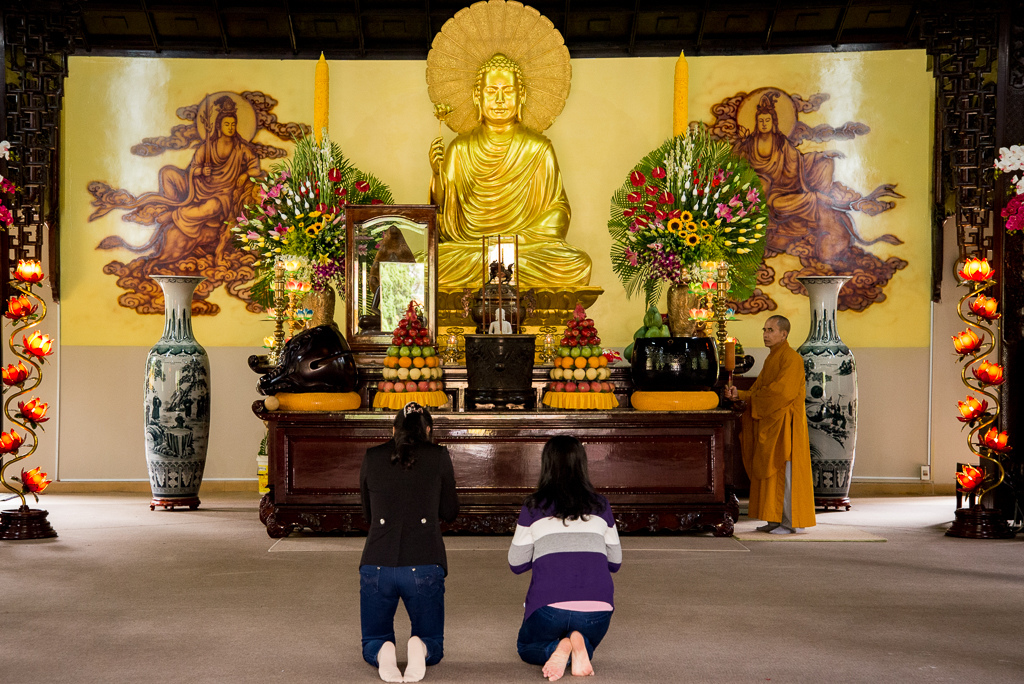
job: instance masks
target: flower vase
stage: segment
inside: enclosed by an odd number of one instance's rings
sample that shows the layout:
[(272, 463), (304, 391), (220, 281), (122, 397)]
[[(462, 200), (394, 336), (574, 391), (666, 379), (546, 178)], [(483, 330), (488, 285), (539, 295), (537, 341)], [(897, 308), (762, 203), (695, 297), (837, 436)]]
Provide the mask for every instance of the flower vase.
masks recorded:
[(690, 320), (690, 310), (699, 307), (700, 297), (696, 294), (691, 292), (687, 284), (672, 284), (669, 288), (667, 296), (667, 303), (669, 322), (669, 327), (672, 337), (691, 337), (698, 336), (697, 327), (697, 321)]
[(198, 508), (200, 502), (198, 495), (206, 460), (210, 419), (209, 361), (206, 351), (194, 338), (191, 323), (191, 306), (194, 290), (206, 278), (194, 276), (166, 276), (151, 276), (162, 286), (165, 303), (165, 325), (162, 337), (151, 349), (147, 358), (145, 386), (145, 439), (147, 463), (152, 492), (151, 511), (160, 506), (172, 510), (176, 507)]
[(826, 508), (850, 507), (849, 492), (855, 455), (857, 420), (857, 375), (854, 355), (841, 339), (837, 329), (836, 318), (839, 291), (852, 276), (808, 276), (797, 278), (807, 290), (810, 298), (811, 323), (808, 337), (798, 349), (804, 360), (806, 384), (806, 410), (808, 422), (815, 506)]

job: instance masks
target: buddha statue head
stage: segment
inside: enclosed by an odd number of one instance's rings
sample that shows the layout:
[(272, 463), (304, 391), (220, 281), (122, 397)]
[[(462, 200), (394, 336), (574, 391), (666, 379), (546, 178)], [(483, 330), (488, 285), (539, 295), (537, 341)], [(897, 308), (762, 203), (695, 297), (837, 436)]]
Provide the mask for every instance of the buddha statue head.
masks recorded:
[(526, 98), (526, 88), (519, 65), (501, 53), (497, 53), (478, 68), (473, 97), (473, 101), (476, 106), (478, 120), (490, 126), (503, 127), (522, 121), (522, 107)]

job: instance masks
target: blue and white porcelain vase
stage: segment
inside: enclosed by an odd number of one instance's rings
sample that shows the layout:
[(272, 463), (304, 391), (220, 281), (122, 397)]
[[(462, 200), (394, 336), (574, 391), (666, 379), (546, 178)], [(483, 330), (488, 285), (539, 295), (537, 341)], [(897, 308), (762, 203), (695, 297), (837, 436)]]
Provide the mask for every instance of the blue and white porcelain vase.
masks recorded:
[(798, 349), (804, 360), (806, 384), (806, 408), (809, 430), (813, 486), (816, 507), (850, 508), (849, 492), (855, 456), (857, 424), (857, 373), (854, 355), (841, 339), (837, 328), (836, 319), (839, 290), (852, 276), (809, 276), (797, 278), (807, 290), (810, 298), (811, 325), (807, 339)]
[(191, 306), (194, 290), (206, 278), (195, 276), (166, 276), (151, 276), (163, 289), (165, 304), (165, 325), (162, 337), (152, 348), (147, 358), (145, 388), (145, 443), (147, 463), (152, 492), (151, 511), (160, 505), (169, 510), (175, 507), (197, 508), (200, 503), (198, 496), (206, 460), (210, 420), (210, 366), (206, 351), (194, 338), (191, 323)]

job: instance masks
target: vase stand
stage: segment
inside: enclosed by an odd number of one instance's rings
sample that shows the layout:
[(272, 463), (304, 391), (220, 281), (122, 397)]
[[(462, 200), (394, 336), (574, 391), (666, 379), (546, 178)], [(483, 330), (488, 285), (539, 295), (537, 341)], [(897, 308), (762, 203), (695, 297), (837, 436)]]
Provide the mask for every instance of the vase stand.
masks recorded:
[(52, 527), (47, 519), (48, 511), (35, 509), (31, 509), (27, 506), (22, 506), (15, 510), (5, 510), (0, 513), (0, 540), (27, 540), (58, 537), (57, 533)]
[(997, 509), (987, 508), (979, 503), (969, 508), (958, 508), (955, 512), (955, 520), (951, 526), (946, 532), (946, 536), (976, 539), (1005, 539), (1012, 538), (1016, 535), (1009, 527), (1003, 513)]
[(848, 497), (830, 498), (820, 498), (816, 497), (814, 500), (815, 508), (821, 508), (827, 512), (831, 507), (838, 511), (841, 507), (848, 511), (851, 509), (851, 501)]
[(158, 507), (162, 507), (166, 510), (173, 510), (176, 508), (183, 508), (187, 507), (190, 510), (196, 510), (202, 501), (196, 496), (190, 497), (164, 498), (155, 497), (151, 500), (150, 505), (151, 512)]

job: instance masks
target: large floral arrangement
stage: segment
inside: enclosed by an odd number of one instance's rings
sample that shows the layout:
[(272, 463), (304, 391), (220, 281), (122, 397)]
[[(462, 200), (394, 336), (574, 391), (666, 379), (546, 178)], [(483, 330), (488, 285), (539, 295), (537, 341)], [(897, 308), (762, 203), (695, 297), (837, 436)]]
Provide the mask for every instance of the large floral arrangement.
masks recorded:
[(1001, 212), (1001, 216), (1005, 219), (1005, 227), (1008, 232), (1013, 232), (1024, 229), (1024, 173), (1024, 146), (1014, 145), (1008, 148), (1001, 148), (999, 157), (993, 164), (999, 173), (1012, 173), (1010, 191), (1011, 197)]
[(643, 289), (648, 307), (658, 301), (664, 283), (692, 285), (701, 279), (701, 263), (726, 261), (730, 266), (731, 296), (737, 300), (747, 299), (753, 291), (757, 269), (763, 256), (767, 223), (767, 210), (760, 181), (747, 162), (733, 153), (729, 142), (713, 140), (705, 127), (700, 126), (667, 141), (640, 161), (612, 197), (608, 227), (613, 239), (611, 254), (613, 269), (622, 282), (629, 298)]
[(290, 278), (308, 281), (314, 290), (325, 290), (330, 284), (343, 291), (345, 267), (345, 207), (349, 204), (389, 204), (393, 201), (389, 188), (375, 177), (356, 169), (344, 156), (339, 146), (324, 135), (318, 144), (313, 136), (298, 139), (292, 160), (274, 166), (266, 177), (252, 180), (257, 184), (257, 203), (246, 204), (232, 229), (244, 249), (256, 254), (258, 272), (250, 295), (267, 309), (272, 305), (271, 284), (274, 264), (279, 258), (291, 261)]

